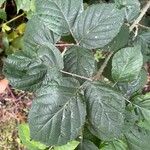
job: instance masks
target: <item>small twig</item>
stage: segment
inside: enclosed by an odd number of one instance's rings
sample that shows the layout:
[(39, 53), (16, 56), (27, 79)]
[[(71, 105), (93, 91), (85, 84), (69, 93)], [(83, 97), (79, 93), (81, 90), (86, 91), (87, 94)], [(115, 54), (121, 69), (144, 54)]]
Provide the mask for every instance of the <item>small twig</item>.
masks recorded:
[(3, 24), (7, 24), (6, 25), (16, 20), (25, 15), (25, 13), (23, 13), (19, 15), (8, 21), (4, 23), (0, 26), (1, 29), (3, 25)]
[(53, 148), (53, 146), (49, 147), (49, 150), (52, 150)]
[(74, 46), (76, 44), (72, 43), (70, 44), (66, 43), (68, 44), (64, 43), (66, 44), (56, 44), (54, 45), (58, 47), (62, 47), (65, 46), (63, 47), (70, 46)]
[(17, 100), (21, 100), (25, 95), (26, 97), (26, 93), (22, 94), (19, 98), (18, 96)]
[(140, 15), (139, 16), (133, 23), (130, 27), (129, 30), (130, 28), (130, 32), (137, 26), (142, 19), (143, 17), (146, 13), (150, 6), (150, 0), (149, 0), (146, 5), (145, 5), (141, 11)]
[(76, 74), (70, 73), (62, 70), (59, 72), (61, 72), (68, 75), (82, 79), (90, 81), (92, 81), (92, 79), (82, 76)]
[(16, 97), (15, 97), (10, 88), (8, 84), (7, 89), (9, 93), (10, 93), (12, 98), (13, 98), (13, 101), (17, 101)]
[(139, 29), (137, 24), (135, 27), (134, 38), (136, 38), (138, 34)]
[(63, 58), (67, 50), (66, 46), (61, 54)]
[(16, 120), (18, 120), (17, 116), (13, 113), (8, 111), (6, 111), (6, 114), (12, 118)]
[(137, 24), (138, 26), (143, 28), (146, 29), (150, 30), (150, 27), (142, 25), (143, 24)]
[(108, 62), (113, 54), (114, 52), (112, 50), (106, 58), (103, 64), (97, 73), (92, 79), (93, 80), (99, 80), (100, 79), (102, 74), (108, 63)]
[(16, 102), (17, 100), (10, 88), (8, 84), (7, 89), (10, 94), (12, 98), (12, 100), (15, 106), (15, 113), (16, 111), (17, 106)]

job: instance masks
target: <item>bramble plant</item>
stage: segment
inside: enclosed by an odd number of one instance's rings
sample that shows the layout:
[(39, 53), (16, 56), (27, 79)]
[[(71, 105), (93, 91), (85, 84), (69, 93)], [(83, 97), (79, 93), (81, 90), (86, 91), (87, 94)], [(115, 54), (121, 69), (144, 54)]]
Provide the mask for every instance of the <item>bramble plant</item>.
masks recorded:
[[(87, 6), (88, 4), (84, 5), (83, 0), (35, 0), (35, 13), (29, 21), (27, 25), (24, 37), (24, 43), (23, 50), (8, 56), (5, 62), (3, 71), (13, 87), (23, 90), (34, 92), (36, 96), (33, 102), (29, 115), (29, 124), (31, 139), (42, 143), (49, 147), (56, 149), (57, 146), (61, 146), (75, 140), (79, 141), (77, 150), (124, 150), (128, 149), (133, 150), (149, 150), (150, 132), (150, 94), (142, 95), (142, 89), (147, 80), (146, 73), (143, 66), (149, 60), (150, 42), (150, 28), (148, 27), (144, 17), (150, 6), (150, 0), (146, 3), (142, 10), (139, 0), (115, 0), (110, 3), (99, 3)], [(61, 53), (58, 48), (62, 46), (66, 49)], [(66, 44), (59, 44), (60, 40)]]

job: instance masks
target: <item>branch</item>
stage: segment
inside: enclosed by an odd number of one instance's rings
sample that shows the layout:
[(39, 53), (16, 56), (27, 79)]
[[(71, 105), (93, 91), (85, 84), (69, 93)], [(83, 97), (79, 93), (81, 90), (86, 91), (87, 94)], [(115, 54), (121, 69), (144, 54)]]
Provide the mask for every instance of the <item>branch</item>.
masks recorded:
[[(16, 20), (25, 15), (25, 13), (23, 13), (19, 15), (8, 21), (3, 24), (7, 24), (6, 25)], [(1, 29), (2, 27), (3, 23), (0, 27)]]
[(71, 73), (61, 70), (60, 72), (64, 74), (65, 74), (75, 77), (86, 80), (91, 81), (92, 81), (92, 79), (82, 76), (75, 74)]
[(108, 63), (108, 62), (113, 54), (114, 52), (113, 51), (111, 52), (110, 53), (106, 58), (103, 64), (97, 73), (92, 79), (93, 80), (99, 80), (100, 79), (102, 74)]
[(76, 45), (72, 43), (70, 44), (66, 43), (68, 44), (64, 43), (66, 44), (55, 44), (55, 46), (60, 47), (66, 46), (64, 47), (68, 46), (72, 46)]
[[(150, 30), (150, 27), (143, 25), (139, 23), (138, 22), (137, 26), (145, 29)], [(126, 24), (129, 28), (130, 24), (129, 23), (125, 23), (125, 26)]]
[(129, 30), (130, 28), (130, 32), (137, 26), (142, 19), (143, 17), (146, 13), (150, 6), (150, 0), (149, 0), (146, 5), (145, 5), (141, 11), (140, 15), (139, 16), (133, 23), (130, 27)]
[(150, 27), (140, 24), (138, 24), (138, 26), (145, 29), (150, 30)]

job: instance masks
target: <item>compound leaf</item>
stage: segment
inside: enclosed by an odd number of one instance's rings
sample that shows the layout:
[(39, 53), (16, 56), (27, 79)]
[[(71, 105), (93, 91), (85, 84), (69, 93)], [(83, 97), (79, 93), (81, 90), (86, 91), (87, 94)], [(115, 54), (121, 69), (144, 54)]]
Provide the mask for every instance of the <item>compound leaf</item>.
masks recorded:
[(75, 38), (81, 46), (82, 46), (89, 49), (99, 48), (103, 47), (113, 40), (114, 37), (119, 33), (120, 29), (123, 24), (124, 19), (124, 15), (122, 11), (115, 8), (115, 5), (111, 4), (96, 4), (98, 5), (94, 5), (88, 8), (78, 17), (74, 27), (74, 36)]
[(72, 140), (73, 140), (79, 136), (80, 132), (81, 129), (85, 121), (86, 110), (83, 96), (78, 92), (80, 86), (77, 80), (70, 78), (66, 78), (57, 82), (52, 84), (50, 83), (45, 86), (42, 87), (37, 93), (37, 97), (33, 103), (32, 107), (29, 114), (29, 124), (31, 132), (31, 136), (34, 140), (39, 141), (47, 145), (63, 145)]
[(121, 134), (124, 122), (125, 103), (125, 99), (121, 94), (110, 87), (106, 85), (99, 82), (96, 82), (92, 83), (87, 83), (85, 86), (85, 96), (87, 103), (87, 109), (89, 124), (89, 128), (92, 133), (98, 137), (103, 140), (111, 140), (115, 138), (120, 136)]

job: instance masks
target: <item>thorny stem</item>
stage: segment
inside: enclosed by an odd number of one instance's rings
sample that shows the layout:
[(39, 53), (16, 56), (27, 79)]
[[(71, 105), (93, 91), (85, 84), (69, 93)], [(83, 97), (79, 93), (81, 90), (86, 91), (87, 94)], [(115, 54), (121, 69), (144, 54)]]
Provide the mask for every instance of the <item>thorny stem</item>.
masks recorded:
[(110, 59), (114, 52), (112, 50), (106, 58), (103, 64), (97, 73), (92, 79), (93, 80), (99, 80), (100, 79), (102, 74), (108, 63)]
[(70, 73), (62, 70), (59, 72), (63, 72), (61, 73), (65, 74), (75, 77), (82, 79), (89, 80), (87, 81), (92, 81), (92, 79), (82, 76), (76, 74)]
[(142, 19), (145, 14), (149, 8), (150, 6), (150, 0), (149, 0), (146, 5), (145, 5), (141, 11), (140, 15), (139, 16), (133, 23), (130, 27), (129, 30), (130, 28), (130, 33), (136, 26), (137, 28), (137, 26)]

